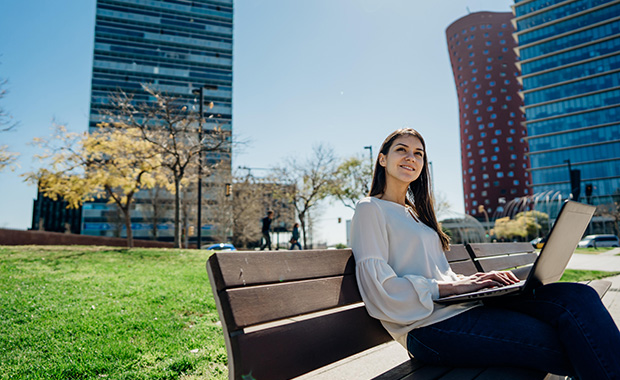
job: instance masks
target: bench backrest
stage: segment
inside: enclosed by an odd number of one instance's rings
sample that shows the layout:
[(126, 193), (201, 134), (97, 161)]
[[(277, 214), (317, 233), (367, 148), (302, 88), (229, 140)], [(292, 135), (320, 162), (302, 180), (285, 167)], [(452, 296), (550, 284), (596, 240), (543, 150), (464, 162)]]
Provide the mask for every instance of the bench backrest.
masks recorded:
[[(350, 249), (330, 250), (220, 252), (213, 254), (207, 262), (207, 268), (225, 337), (228, 355), (230, 379), (267, 379), (271, 380), (288, 379), (298, 376), (391, 340), (389, 335), (378, 321), (367, 314), (359, 293), (355, 277), (355, 263)], [(475, 247), (469, 250), (461, 245), (453, 245), (447, 256), (455, 273), (470, 274), (480, 271), (480, 266), (470, 252), (477, 252)]]

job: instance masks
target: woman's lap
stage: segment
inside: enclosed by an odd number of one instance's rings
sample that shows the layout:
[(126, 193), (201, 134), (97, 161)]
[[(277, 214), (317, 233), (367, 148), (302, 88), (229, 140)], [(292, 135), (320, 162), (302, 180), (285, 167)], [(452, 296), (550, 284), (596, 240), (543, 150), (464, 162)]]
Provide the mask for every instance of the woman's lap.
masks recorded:
[(447, 320), (425, 327), (414, 329), (408, 336), (408, 349), (416, 358), (430, 363), (457, 366), (512, 366), (521, 367), (525, 364), (531, 368), (549, 371), (561, 375), (568, 375), (571, 370), (561, 343), (555, 330), (551, 326), (532, 317), (514, 311), (488, 306), (481, 306), (460, 314)]
[(617, 378), (620, 365), (616, 356), (620, 349), (620, 334), (613, 320), (594, 291), (589, 286), (567, 283), (557, 283), (541, 287), (531, 294), (517, 297), (505, 297), (473, 309), (442, 322), (414, 330), (408, 335), (408, 347), (414, 356), (429, 362), (458, 366), (465, 365), (526, 366), (562, 375), (574, 372), (581, 378)]

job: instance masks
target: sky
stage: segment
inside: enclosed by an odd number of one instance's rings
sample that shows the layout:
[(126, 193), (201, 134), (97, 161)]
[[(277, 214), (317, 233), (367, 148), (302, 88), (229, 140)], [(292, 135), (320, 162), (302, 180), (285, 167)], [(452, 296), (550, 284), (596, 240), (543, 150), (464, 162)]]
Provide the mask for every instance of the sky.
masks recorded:
[[(247, 143), (233, 154), (233, 168), (248, 167), (254, 176), (263, 176), (288, 158), (304, 160), (311, 156), (313, 145), (322, 144), (332, 147), (338, 157), (369, 156), (368, 145), (375, 156), (385, 137), (395, 129), (409, 127), (417, 129), (425, 138), (434, 176), (434, 188), (438, 196), (450, 203), (452, 211), (462, 213), (464, 209), (460, 154), (458, 105), (444, 31), (454, 21), (468, 14), (481, 11), (510, 12), (513, 0), (445, 0), (440, 2), (415, 0), (238, 0), (234, 2), (233, 134)], [(33, 201), (36, 197), (36, 186), (24, 182), (23, 174), (41, 166), (33, 157), (38, 151), (31, 143), (33, 138), (50, 136), (53, 123), (64, 124), (72, 131), (81, 132), (87, 130), (94, 37), (95, 0), (0, 1), (0, 78), (9, 80), (6, 88), (9, 92), (0, 104), (19, 124), (15, 131), (0, 134), (0, 143), (21, 154), (18, 169), (0, 171), (0, 228), (27, 229), (31, 227)], [(336, 202), (324, 202), (317, 214), (313, 242), (346, 243), (346, 222), (354, 211)]]

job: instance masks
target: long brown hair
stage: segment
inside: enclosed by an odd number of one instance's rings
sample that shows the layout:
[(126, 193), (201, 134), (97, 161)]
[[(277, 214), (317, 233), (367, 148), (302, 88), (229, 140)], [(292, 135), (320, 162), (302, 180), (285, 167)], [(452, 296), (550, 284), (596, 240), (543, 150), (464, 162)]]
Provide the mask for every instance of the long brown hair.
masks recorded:
[[(443, 249), (446, 251), (450, 249), (449, 243), (450, 239), (439, 227), (433, 205), (434, 201), (432, 195), (425, 141), (419, 132), (410, 128), (403, 128), (393, 132), (386, 138), (381, 146), (380, 151), (383, 155), (387, 155), (392, 145), (397, 138), (403, 136), (412, 136), (419, 139), (424, 149), (423, 161), (424, 160), (422, 172), (418, 178), (409, 184), (405, 203), (411, 207), (416, 217), (423, 223), (437, 232)], [(371, 187), (368, 196), (375, 196), (384, 194), (386, 184), (386, 169), (379, 164), (380, 155), (377, 155)]]

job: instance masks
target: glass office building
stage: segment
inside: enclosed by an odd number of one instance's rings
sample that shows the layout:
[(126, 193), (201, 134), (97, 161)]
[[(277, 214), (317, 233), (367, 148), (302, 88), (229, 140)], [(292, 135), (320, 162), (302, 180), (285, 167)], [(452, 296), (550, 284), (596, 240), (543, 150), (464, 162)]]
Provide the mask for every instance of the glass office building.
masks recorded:
[[(177, 98), (186, 99), (188, 106), (197, 108), (197, 96), (192, 92), (205, 85), (204, 96), (205, 101), (213, 102), (213, 108), (204, 107), (204, 130), (212, 130), (216, 125), (227, 131), (232, 129), (233, 0), (97, 0), (91, 98), (90, 131), (101, 121), (100, 110), (110, 107), (110, 95), (121, 90), (140, 101), (149, 101), (148, 94), (143, 91), (142, 84), (148, 85), (156, 90)], [(83, 211), (82, 234), (106, 236), (124, 235), (117, 218), (116, 206), (102, 201), (85, 203)], [(154, 224), (150, 209), (145, 205), (152, 201), (153, 195), (143, 191), (137, 198), (132, 220), (132, 228), (136, 238), (152, 238)], [(165, 240), (171, 240), (173, 235), (172, 220), (171, 216), (163, 216), (156, 222), (157, 236)], [(223, 159), (230, 170), (230, 152), (223, 152), (207, 159)], [(162, 207), (170, 209), (170, 194), (159, 194), (156, 198), (161, 199)], [(208, 230), (202, 234), (208, 237)]]
[[(602, 0), (516, 0), (513, 7), (520, 68), (524, 106), (530, 151), (532, 189), (535, 194), (546, 194), (563, 199), (579, 194), (580, 201), (595, 204), (611, 204), (620, 197), (620, 1)], [(580, 173), (571, 182), (570, 170)]]
[(511, 35), (514, 31), (511, 21), (514, 15), (510, 12), (476, 12), (454, 21), (446, 30), (446, 37), (459, 104), (461, 152), (465, 213), (482, 220), (493, 219), (504, 211), (505, 204), (512, 199), (529, 195), (529, 161), (526, 155), (528, 148), (525, 139), (526, 131), (523, 125), (522, 100), (519, 95), (520, 85), (517, 79), (519, 73), (516, 67), (515, 42)]

